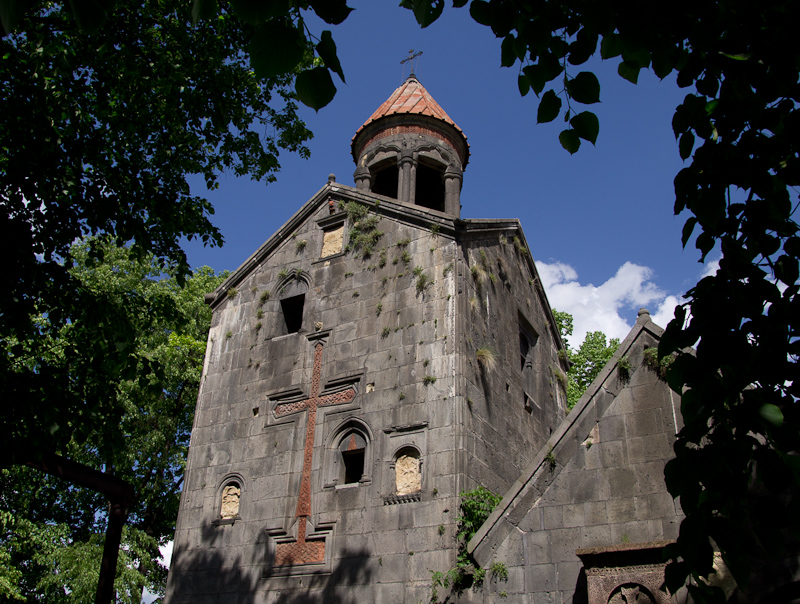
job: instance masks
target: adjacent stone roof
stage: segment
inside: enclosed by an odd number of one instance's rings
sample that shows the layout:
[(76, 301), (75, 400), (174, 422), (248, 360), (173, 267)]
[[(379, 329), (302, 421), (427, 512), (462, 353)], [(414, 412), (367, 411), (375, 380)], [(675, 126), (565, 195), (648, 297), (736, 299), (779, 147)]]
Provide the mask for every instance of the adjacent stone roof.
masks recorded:
[(467, 149), (469, 148), (466, 137), (461, 129), (448, 115), (412, 73), (401, 86), (396, 89), (390, 96), (358, 129), (352, 139), (351, 144), (354, 144), (359, 135), (366, 127), (382, 118), (402, 114), (426, 116), (440, 120), (455, 129), (462, 138)]

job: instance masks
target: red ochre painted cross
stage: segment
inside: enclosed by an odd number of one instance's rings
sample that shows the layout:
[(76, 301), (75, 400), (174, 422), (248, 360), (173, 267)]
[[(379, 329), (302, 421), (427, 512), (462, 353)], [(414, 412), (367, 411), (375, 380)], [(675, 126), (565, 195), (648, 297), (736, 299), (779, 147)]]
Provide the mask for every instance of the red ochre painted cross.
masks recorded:
[(298, 537), (296, 542), (280, 543), (276, 545), (275, 566), (281, 566), (323, 562), (325, 554), (325, 539), (306, 539), (307, 522), (311, 514), (311, 472), (317, 407), (322, 406), (339, 404), (352, 401), (355, 396), (355, 390), (351, 387), (345, 390), (323, 396), (319, 396), (323, 345), (320, 341), (315, 345), (315, 353), (310, 396), (306, 400), (276, 405), (275, 416), (281, 416), (300, 411), (309, 410), (304, 447), (303, 467), (300, 490), (296, 512), (298, 520)]

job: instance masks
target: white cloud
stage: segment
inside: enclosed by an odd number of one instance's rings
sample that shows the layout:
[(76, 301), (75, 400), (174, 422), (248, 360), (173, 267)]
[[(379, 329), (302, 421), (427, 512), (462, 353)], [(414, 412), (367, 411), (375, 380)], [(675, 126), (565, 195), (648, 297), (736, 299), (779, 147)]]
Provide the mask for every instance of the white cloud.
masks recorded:
[(600, 285), (582, 284), (578, 281), (578, 274), (571, 266), (558, 262), (551, 263), (537, 262), (537, 267), (551, 305), (560, 311), (568, 312), (574, 318), (574, 332), (570, 339), (570, 346), (579, 346), (588, 331), (602, 331), (610, 338), (624, 338), (633, 326), (620, 315), (623, 310), (633, 310), (655, 304), (658, 313), (670, 313), (677, 301), (676, 297), (667, 295), (651, 280), (652, 272), (650, 268), (627, 262), (617, 270), (616, 274)]
[[(551, 263), (537, 261), (536, 265), (551, 306), (557, 310), (567, 312), (573, 316), (574, 330), (568, 342), (573, 347), (580, 346), (588, 332), (601, 331), (611, 338), (625, 338), (634, 324), (637, 309), (644, 307), (650, 309), (652, 321), (664, 328), (673, 317), (675, 307), (683, 301), (683, 292), (670, 296), (652, 281), (652, 268), (628, 262), (622, 265), (615, 274), (599, 286), (592, 284), (580, 284), (576, 269), (557, 260)], [(715, 274), (719, 267), (719, 258), (705, 264), (697, 279)]]
[(667, 324), (674, 318), (674, 308), (682, 302), (682, 297), (680, 296), (669, 295), (662, 300), (655, 312), (651, 312), (651, 318), (653, 322), (662, 327), (666, 328)]
[(173, 549), (174, 541), (170, 541), (164, 545), (159, 547), (159, 549), (161, 556), (161, 564), (167, 568), (171, 567), (170, 566), (172, 554)]
[(703, 269), (698, 278), (698, 281), (706, 277), (715, 275), (720, 265), (720, 258), (710, 261), (704, 265)]

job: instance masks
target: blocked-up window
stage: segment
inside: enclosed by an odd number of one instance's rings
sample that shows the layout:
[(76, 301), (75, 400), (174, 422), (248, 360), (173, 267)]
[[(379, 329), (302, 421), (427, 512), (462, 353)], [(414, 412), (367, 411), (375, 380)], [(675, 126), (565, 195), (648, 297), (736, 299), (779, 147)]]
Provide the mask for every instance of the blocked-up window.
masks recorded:
[(220, 517), (224, 519), (235, 518), (239, 516), (239, 507), (241, 495), (241, 486), (236, 482), (230, 482), (223, 487), (221, 497)]
[(323, 258), (337, 254), (342, 252), (344, 235), (344, 225), (341, 224), (337, 226), (323, 231), (323, 243), (320, 257)]
[(422, 488), (422, 471), (420, 455), (416, 449), (408, 447), (401, 450), (397, 455), (395, 461), (395, 495), (406, 495), (419, 492)]

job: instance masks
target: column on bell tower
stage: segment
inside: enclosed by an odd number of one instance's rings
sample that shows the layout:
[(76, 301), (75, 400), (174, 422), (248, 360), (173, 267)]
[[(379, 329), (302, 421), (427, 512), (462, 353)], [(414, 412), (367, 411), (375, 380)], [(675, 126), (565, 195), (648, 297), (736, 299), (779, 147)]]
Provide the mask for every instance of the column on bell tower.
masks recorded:
[(354, 177), (358, 189), (396, 198), (403, 202), (446, 214), (456, 218), (460, 217), (460, 196), (463, 174), (469, 158), (469, 146), (463, 133), (412, 74), (358, 130), (351, 143), (353, 157), (357, 165)]

